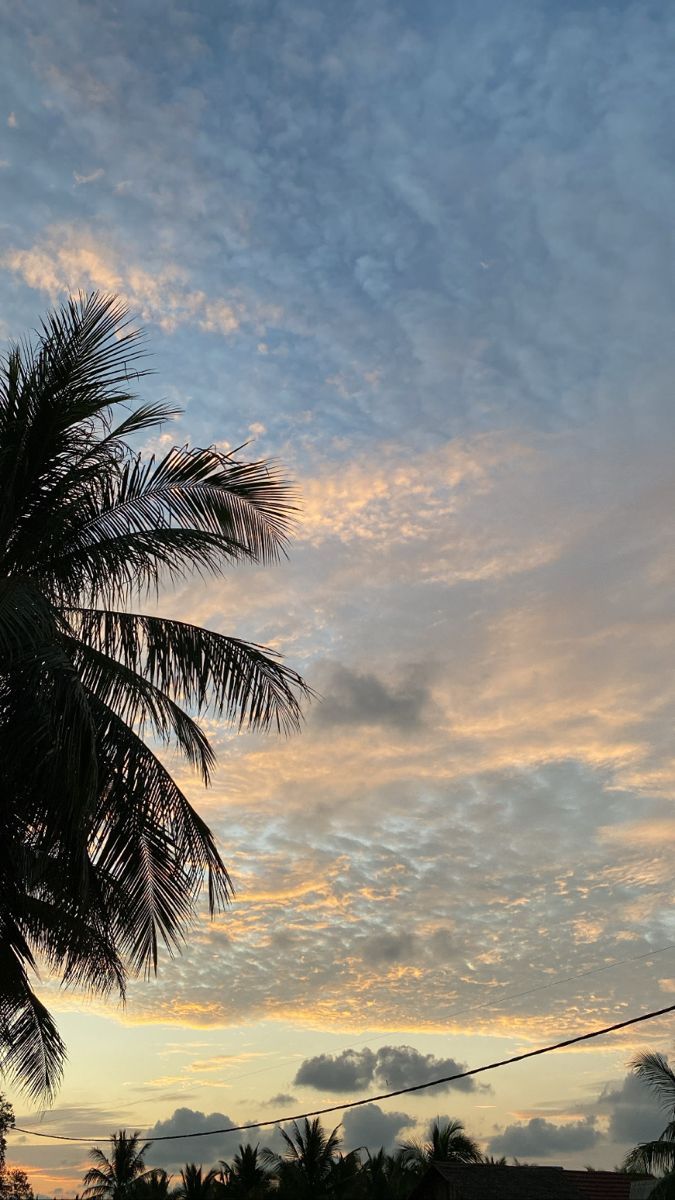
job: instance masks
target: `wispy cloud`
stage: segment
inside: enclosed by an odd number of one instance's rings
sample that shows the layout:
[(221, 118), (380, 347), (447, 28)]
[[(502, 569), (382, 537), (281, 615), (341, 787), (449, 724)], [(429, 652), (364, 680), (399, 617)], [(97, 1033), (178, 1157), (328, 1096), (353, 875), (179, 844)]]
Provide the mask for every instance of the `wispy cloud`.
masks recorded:
[(86, 185), (97, 181), (105, 175), (103, 168), (96, 168), (90, 172), (81, 174), (75, 171), (73, 175), (76, 186)]

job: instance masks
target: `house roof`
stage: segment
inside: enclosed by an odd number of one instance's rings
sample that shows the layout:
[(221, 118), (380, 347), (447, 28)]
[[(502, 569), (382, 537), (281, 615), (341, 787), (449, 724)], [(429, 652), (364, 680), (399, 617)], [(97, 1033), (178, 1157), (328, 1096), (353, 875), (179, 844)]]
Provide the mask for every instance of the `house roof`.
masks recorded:
[(582, 1200), (580, 1190), (560, 1167), (469, 1165), (434, 1163), (412, 1193), (410, 1200)]
[(615, 1172), (599, 1171), (570, 1171), (565, 1172), (568, 1176), (572, 1177), (583, 1200), (630, 1200), (631, 1194), (631, 1187), (634, 1180), (631, 1176)]
[(560, 1167), (470, 1165), (434, 1163), (414, 1190), (409, 1200), (631, 1200), (631, 1176), (613, 1172), (564, 1170)]

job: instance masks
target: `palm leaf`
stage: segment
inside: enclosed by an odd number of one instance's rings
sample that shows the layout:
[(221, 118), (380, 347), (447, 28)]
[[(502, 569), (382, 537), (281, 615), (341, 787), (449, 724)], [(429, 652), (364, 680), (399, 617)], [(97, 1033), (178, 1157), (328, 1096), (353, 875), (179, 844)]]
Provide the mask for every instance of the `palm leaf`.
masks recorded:
[(301, 701), (312, 694), (297, 672), (280, 664), (274, 651), (184, 622), (155, 616), (92, 608), (80, 608), (69, 612), (79, 638), (86, 644), (123, 663), (132, 671), (140, 673), (163, 692), (200, 712), (210, 712), (258, 730), (273, 728), (287, 733), (298, 729), (301, 721)]
[(25, 514), (43, 496), (54, 473), (59, 478), (69, 457), (92, 442), (96, 419), (105, 426), (111, 405), (131, 400), (131, 394), (118, 386), (130, 382), (130, 364), (140, 356), (139, 333), (130, 328), (124, 307), (112, 297), (94, 295), (69, 302), (43, 322), (37, 346), (26, 342), (10, 351), (2, 376), (0, 396), (0, 471), (4, 480), (0, 505), (0, 544), (5, 545), (18, 513)]
[(240, 463), (213, 449), (189, 449), (185, 447), (173, 449), (159, 462), (129, 459), (119, 473), (107, 473), (98, 494), (90, 493), (80, 526), (70, 529), (70, 545), (61, 547), (59, 553), (46, 557), (44, 567), (62, 580), (71, 574), (92, 594), (106, 594), (107, 602), (157, 586), (162, 569), (175, 579), (190, 569), (220, 570), (224, 561), (272, 562), (284, 551), (294, 507), (294, 490), (278, 471), (264, 462)]
[(184, 756), (201, 772), (204, 782), (208, 782), (215, 757), (206, 737), (195, 722), (160, 688), (149, 679), (117, 660), (85, 643), (73, 638), (67, 640), (82, 686), (113, 711), (122, 721), (131, 726), (139, 726), (142, 734), (146, 725), (150, 726), (155, 736), (168, 746), (174, 739)]
[(646, 1052), (636, 1057), (630, 1065), (636, 1075), (651, 1088), (657, 1097), (660, 1104), (665, 1110), (675, 1111), (675, 1074), (662, 1054), (655, 1052)]
[(92, 859), (104, 885), (112, 891), (115, 938), (136, 971), (156, 969), (158, 945), (161, 941), (171, 953), (180, 946), (205, 876), (208, 882), (209, 906), (212, 912), (226, 904), (233, 889), (210, 832), (166, 770), (145, 743), (109, 709), (96, 700), (100, 721), (99, 753), (106, 769), (107, 783), (93, 837)]
[(50, 1014), (34, 993), (28, 981), (27, 967), (34, 967), (33, 958), (19, 931), (13, 928), (5, 913), (0, 940), (0, 977), (2, 984), (0, 991), (0, 1074), (9, 1075), (33, 1098), (53, 1096), (60, 1080), (65, 1056), (65, 1047)]
[(630, 1171), (639, 1171), (648, 1174), (671, 1171), (675, 1165), (675, 1144), (671, 1138), (665, 1139), (661, 1138), (653, 1141), (639, 1144), (630, 1151), (624, 1160), (623, 1167)]

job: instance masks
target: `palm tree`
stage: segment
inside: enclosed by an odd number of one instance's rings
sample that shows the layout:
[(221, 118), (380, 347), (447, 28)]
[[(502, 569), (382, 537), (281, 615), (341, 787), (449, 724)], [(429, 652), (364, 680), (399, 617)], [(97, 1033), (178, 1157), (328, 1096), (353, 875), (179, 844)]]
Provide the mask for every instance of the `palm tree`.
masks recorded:
[(373, 1200), (407, 1200), (408, 1196), (417, 1182), (416, 1174), (404, 1149), (399, 1149), (392, 1155), (386, 1154), (383, 1147), (373, 1154), (367, 1151), (367, 1157), (363, 1164), (362, 1168), (367, 1196)]
[(332, 1162), (326, 1181), (326, 1193), (337, 1200), (359, 1200), (367, 1195), (364, 1185), (366, 1181), (362, 1171), (362, 1166), (358, 1150), (352, 1150), (346, 1154), (338, 1153)]
[(649, 1195), (654, 1200), (671, 1200), (675, 1195), (675, 1074), (662, 1054), (654, 1052), (646, 1052), (636, 1057), (631, 1064), (633, 1071), (657, 1096), (661, 1105), (671, 1119), (658, 1138), (653, 1141), (639, 1144), (628, 1153), (623, 1164), (623, 1171), (663, 1174), (663, 1179)]
[(432, 1123), (427, 1142), (410, 1141), (403, 1144), (403, 1148), (411, 1166), (421, 1172), (432, 1162), (451, 1163), (478, 1163), (482, 1161), (482, 1156), (477, 1143), (466, 1134), (464, 1124), (458, 1120), (452, 1120), (442, 1123), (437, 1119)]
[(134, 1200), (169, 1200), (171, 1178), (166, 1171), (160, 1168), (156, 1168), (148, 1171), (134, 1183)]
[(311, 1122), (305, 1117), (301, 1128), (294, 1120), (290, 1133), (282, 1128), (280, 1132), (286, 1146), (285, 1152), (281, 1156), (270, 1150), (263, 1150), (263, 1160), (279, 1180), (280, 1193), (291, 1196), (301, 1195), (315, 1197), (325, 1195), (327, 1188), (327, 1181), (335, 1161), (340, 1142), (337, 1125), (329, 1135), (324, 1129), (318, 1117)]
[(178, 1200), (212, 1200), (219, 1181), (219, 1173), (217, 1169), (211, 1169), (203, 1176), (202, 1167), (190, 1162), (181, 1171), (181, 1181), (173, 1192), (173, 1196)]
[(140, 1135), (138, 1131), (128, 1135), (125, 1129), (111, 1136), (111, 1148), (110, 1157), (106, 1156), (100, 1148), (96, 1147), (89, 1154), (95, 1165), (85, 1173), (84, 1182), (83, 1200), (126, 1200), (133, 1195), (137, 1182), (144, 1177), (146, 1170), (143, 1156), (151, 1143), (140, 1144)]
[(221, 1168), (225, 1177), (229, 1191), (232, 1195), (249, 1197), (254, 1200), (265, 1195), (269, 1189), (269, 1174), (262, 1162), (258, 1144), (254, 1146), (249, 1143), (244, 1145), (240, 1144), (231, 1164), (221, 1160)]
[(214, 762), (213, 750), (195, 718), (207, 712), (256, 730), (297, 728), (306, 684), (262, 647), (184, 622), (133, 610), (135, 601), (193, 570), (218, 574), (227, 563), (274, 561), (284, 549), (294, 511), (294, 492), (276, 468), (212, 448), (174, 447), (158, 461), (140, 456), (131, 444), (176, 414), (165, 403), (136, 403), (128, 385), (138, 377), (139, 333), (130, 327), (123, 307), (112, 298), (93, 295), (71, 301), (45, 319), (36, 341), (14, 346), (0, 366), (0, 796), (0, 1067), (34, 1095), (48, 1096), (58, 1081), (65, 1051), (54, 1022), (32, 989), (36, 952), (62, 979), (96, 992), (123, 991), (128, 972), (156, 971), (159, 945), (178, 950), (207, 878), (210, 913), (226, 905), (232, 886), (212, 835), (156, 753), (156, 745), (176, 748), (208, 783)]

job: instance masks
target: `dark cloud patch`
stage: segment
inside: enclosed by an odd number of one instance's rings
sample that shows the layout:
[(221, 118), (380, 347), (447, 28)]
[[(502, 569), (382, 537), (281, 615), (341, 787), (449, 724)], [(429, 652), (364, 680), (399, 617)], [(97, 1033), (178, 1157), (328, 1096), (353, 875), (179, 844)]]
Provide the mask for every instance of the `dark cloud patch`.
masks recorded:
[(374, 1152), (382, 1146), (385, 1150), (390, 1151), (402, 1130), (415, 1125), (415, 1118), (406, 1113), (397, 1111), (385, 1112), (376, 1104), (369, 1104), (347, 1111), (343, 1119), (343, 1131), (344, 1143), (347, 1150), (363, 1147)]
[(331, 667), (321, 687), (323, 701), (315, 706), (314, 723), (324, 727), (338, 725), (387, 725), (402, 730), (418, 728), (429, 703), (429, 694), (426, 688), (411, 681), (391, 686), (380, 680), (375, 674), (359, 672), (338, 664)]
[(385, 932), (372, 935), (366, 939), (362, 949), (362, 955), (367, 962), (376, 964), (385, 963), (406, 962), (414, 958), (418, 950), (417, 941), (413, 934), (408, 932), (394, 933)]
[(609, 1114), (608, 1136), (614, 1142), (632, 1144), (655, 1139), (668, 1121), (653, 1095), (641, 1080), (629, 1073), (619, 1085), (607, 1085), (599, 1097), (598, 1106)]
[(336, 1056), (324, 1054), (305, 1060), (301, 1065), (295, 1077), (294, 1084), (338, 1093), (363, 1090), (373, 1081), (376, 1063), (376, 1055), (368, 1048), (358, 1051), (349, 1049)]
[[(459, 1073), (465, 1069), (465, 1065), (451, 1058), (438, 1058), (431, 1054), (423, 1054), (409, 1046), (384, 1046), (378, 1052), (377, 1059), (376, 1080), (377, 1084), (383, 1084), (392, 1090)], [(453, 1088), (463, 1091), (475, 1091), (477, 1086), (474, 1078), (468, 1078), (441, 1085), (436, 1090), (441, 1091)]]
[(595, 1127), (595, 1117), (590, 1117), (580, 1121), (558, 1125), (543, 1118), (537, 1117), (526, 1122), (510, 1125), (490, 1140), (488, 1148), (490, 1153), (518, 1157), (546, 1158), (553, 1155), (586, 1150), (594, 1146), (600, 1137), (600, 1133)]
[[(176, 1167), (190, 1161), (212, 1165), (222, 1158), (226, 1158), (235, 1152), (241, 1138), (239, 1134), (218, 1134), (211, 1136), (182, 1137), (178, 1140), (164, 1142), (154, 1141), (152, 1147), (147, 1156), (148, 1163), (153, 1166)], [(146, 1135), (147, 1140), (172, 1135), (221, 1129), (238, 1123), (227, 1115), (217, 1112), (208, 1114), (182, 1106), (175, 1110), (169, 1119), (156, 1122)]]
[[(450, 1058), (437, 1058), (431, 1054), (424, 1055), (413, 1047), (405, 1046), (385, 1046), (374, 1052), (367, 1048), (360, 1050), (347, 1050), (338, 1055), (321, 1055), (304, 1061), (296, 1074), (295, 1084), (340, 1093), (362, 1090), (373, 1084), (393, 1090), (462, 1072), (463, 1065)], [(438, 1087), (439, 1092), (453, 1087), (465, 1091), (476, 1091), (476, 1082), (471, 1078), (454, 1081)]]
[(280, 1092), (268, 1100), (267, 1104), (271, 1106), (283, 1106), (297, 1103), (297, 1098), (291, 1094), (282, 1092)]

